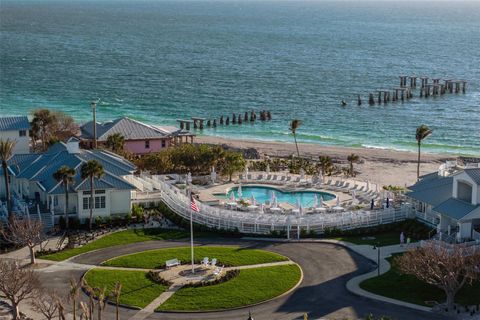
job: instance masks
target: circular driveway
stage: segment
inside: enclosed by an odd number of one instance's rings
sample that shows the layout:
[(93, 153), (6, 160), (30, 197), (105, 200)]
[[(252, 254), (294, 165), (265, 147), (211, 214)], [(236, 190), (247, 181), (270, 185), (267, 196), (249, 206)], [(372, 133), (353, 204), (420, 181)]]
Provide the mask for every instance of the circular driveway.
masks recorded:
[[(279, 243), (261, 242), (225, 239), (197, 240), (195, 245), (235, 245), (272, 251), (286, 256), (300, 265), (304, 274), (304, 279), (298, 288), (286, 296), (253, 307), (221, 312), (201, 313), (155, 313), (150, 315), (145, 319), (158, 319), (166, 320), (189, 319), (209, 320), (214, 319), (235, 319), (242, 320), (247, 318), (250, 310), (256, 320), (289, 319), (303, 319), (303, 314), (308, 313), (309, 319), (360, 319), (370, 313), (377, 316), (386, 315), (398, 320), (443, 319), (447, 318), (436, 314), (423, 312), (358, 296), (349, 292), (345, 286), (348, 280), (356, 276), (370, 271), (374, 266), (373, 262), (357, 254), (338, 245), (323, 243)], [(103, 261), (121, 255), (153, 249), (177, 246), (188, 246), (189, 242), (179, 241), (150, 241), (127, 245), (107, 248), (77, 256), (69, 261), (81, 264), (98, 265)], [(128, 319), (138, 311), (122, 308), (122, 319)], [(114, 308), (107, 307), (105, 319), (114, 319)], [(84, 270), (67, 272), (69, 276), (80, 277)], [(63, 283), (59, 283), (59, 287), (68, 285), (68, 275)], [(57, 281), (66, 276), (56, 272)]]

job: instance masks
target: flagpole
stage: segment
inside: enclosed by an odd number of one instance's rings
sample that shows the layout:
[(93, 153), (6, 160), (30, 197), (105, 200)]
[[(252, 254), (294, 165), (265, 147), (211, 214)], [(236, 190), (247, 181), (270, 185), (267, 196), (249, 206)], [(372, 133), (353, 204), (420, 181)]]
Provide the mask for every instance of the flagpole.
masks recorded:
[[(192, 273), (193, 275), (195, 271), (194, 268), (194, 257), (193, 238), (193, 210), (189, 204), (190, 218), (190, 237), (191, 255)], [(188, 191), (189, 199), (188, 197), (189, 203), (190, 204), (191, 204), (192, 198), (191, 190), (189, 187)]]

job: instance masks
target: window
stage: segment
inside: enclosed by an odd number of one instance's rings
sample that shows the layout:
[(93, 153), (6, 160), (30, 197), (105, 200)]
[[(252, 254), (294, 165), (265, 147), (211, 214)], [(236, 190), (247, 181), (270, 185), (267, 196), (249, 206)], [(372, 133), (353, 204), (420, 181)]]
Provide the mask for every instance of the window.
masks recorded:
[(161, 143), (161, 147), (164, 148), (166, 147), (166, 140), (162, 140)]
[(95, 194), (105, 194), (105, 190), (95, 190)]
[(150, 142), (151, 141), (147, 140), (145, 142), (145, 149), (149, 149), (150, 147)]
[(95, 197), (95, 209), (102, 209), (106, 207), (105, 196), (101, 196), (99, 197)]
[(20, 130), (19, 133), (20, 138), (21, 137), (25, 137), (26, 135), (26, 130)]
[(83, 195), (89, 195), (92, 193), (89, 191), (83, 191)]
[(90, 209), (90, 198), (83, 198), (83, 210), (86, 210)]

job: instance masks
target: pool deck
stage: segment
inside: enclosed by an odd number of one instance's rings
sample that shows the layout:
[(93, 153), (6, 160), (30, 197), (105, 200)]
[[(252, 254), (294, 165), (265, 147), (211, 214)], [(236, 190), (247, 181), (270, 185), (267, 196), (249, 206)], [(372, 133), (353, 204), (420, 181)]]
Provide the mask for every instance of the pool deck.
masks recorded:
[[(197, 190), (199, 196), (199, 200), (202, 202), (211, 204), (218, 203), (226, 199), (220, 199), (214, 195), (217, 194), (225, 194), (227, 190), (230, 190), (231, 188), (238, 187), (238, 183), (231, 182), (229, 183), (216, 185), (208, 188), (204, 189)], [(335, 195), (337, 197), (339, 197), (341, 202), (346, 201), (351, 199), (351, 196), (347, 194), (339, 192), (333, 192), (329, 190), (323, 189), (295, 187), (295, 192), (307, 191), (312, 192), (323, 192)], [(285, 191), (285, 186), (273, 185), (266, 183), (242, 183), (242, 186), (249, 186), (264, 187), (276, 189), (280, 191), (287, 192), (291, 192), (291, 190)], [(336, 203), (336, 198), (325, 202), (328, 206), (334, 206)], [(280, 205), (286, 209), (291, 209), (295, 207), (287, 203), (282, 203)]]

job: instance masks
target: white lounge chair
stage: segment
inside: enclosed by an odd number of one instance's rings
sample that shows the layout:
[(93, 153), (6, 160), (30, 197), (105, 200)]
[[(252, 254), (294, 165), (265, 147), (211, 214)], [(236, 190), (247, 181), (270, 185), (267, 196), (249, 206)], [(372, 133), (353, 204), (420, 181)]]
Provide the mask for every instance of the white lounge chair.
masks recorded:
[(209, 258), (208, 257), (204, 257), (202, 261), (201, 262), (202, 265), (204, 266), (208, 266), (209, 262)]
[(214, 267), (216, 266), (217, 260), (216, 258), (213, 258), (210, 263), (211, 266)]

